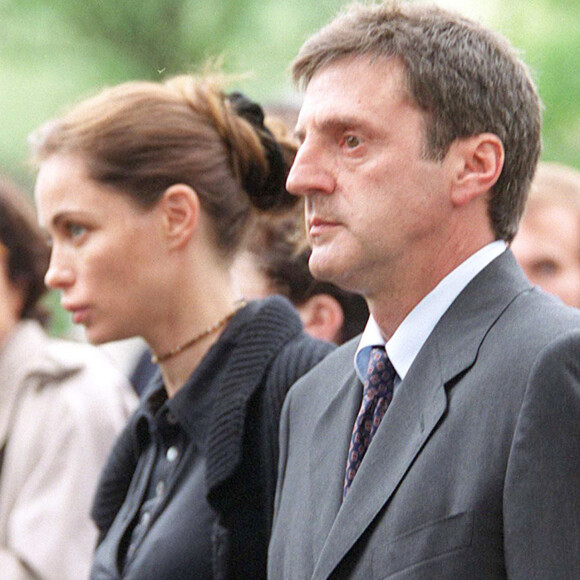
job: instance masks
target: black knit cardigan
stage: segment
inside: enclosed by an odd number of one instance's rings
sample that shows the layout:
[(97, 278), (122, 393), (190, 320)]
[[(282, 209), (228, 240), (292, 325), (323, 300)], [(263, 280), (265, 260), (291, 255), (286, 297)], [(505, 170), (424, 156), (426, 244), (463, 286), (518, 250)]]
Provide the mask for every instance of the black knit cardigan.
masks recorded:
[[(208, 500), (218, 514), (212, 537), (214, 578), (218, 580), (239, 578), (250, 579), (266, 578), (266, 557), (272, 519), (278, 457), (278, 430), (281, 407), (290, 386), (332, 350), (334, 345), (313, 339), (304, 332), (300, 318), (287, 300), (280, 297), (271, 297), (248, 304), (242, 313), (248, 320), (234, 338), (235, 343), (228, 357), (226, 377), (216, 387), (219, 391), (211, 422), (206, 460)], [(94, 502), (92, 516), (100, 531), (101, 539), (105, 536), (124, 500), (139, 458), (140, 444), (135, 438), (134, 420), (131, 420), (117, 441), (104, 469)]]

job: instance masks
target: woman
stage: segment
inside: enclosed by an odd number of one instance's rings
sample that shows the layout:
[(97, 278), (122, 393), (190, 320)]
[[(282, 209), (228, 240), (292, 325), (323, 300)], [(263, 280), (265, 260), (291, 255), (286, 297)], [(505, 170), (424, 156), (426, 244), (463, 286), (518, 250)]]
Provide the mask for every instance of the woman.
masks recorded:
[(39, 130), (33, 140), (33, 156), (39, 168), (35, 194), (41, 223), (52, 239), (52, 256), (45, 282), (61, 290), (63, 306), (72, 312), (75, 322), (84, 324), (90, 340), (97, 343), (139, 335), (145, 338), (162, 370), (158, 381), (149, 387), (138, 410), (116, 446), (103, 475), (93, 512), (102, 536), (92, 567), (92, 579), (264, 578), (276, 472), (278, 418), (287, 388), (333, 348), (306, 335), (294, 309), (284, 298), (274, 297), (245, 305), (237, 295), (229, 270), (254, 206), (265, 211), (284, 199), (286, 167), (280, 145), (264, 125), (261, 109), (239, 94), (225, 95), (218, 78), (185, 76), (158, 83), (130, 83), (106, 90)]
[(49, 248), (37, 226), (33, 208), (19, 188), (4, 180), (0, 180), (0, 577), (12, 580), (75, 580), (88, 577), (97, 531), (90, 517), (90, 507), (99, 476), (114, 441), (123, 428), (137, 401), (126, 378), (95, 347), (47, 337), (42, 325), (46, 317), (39, 303), (45, 292), (43, 280), (49, 258)]

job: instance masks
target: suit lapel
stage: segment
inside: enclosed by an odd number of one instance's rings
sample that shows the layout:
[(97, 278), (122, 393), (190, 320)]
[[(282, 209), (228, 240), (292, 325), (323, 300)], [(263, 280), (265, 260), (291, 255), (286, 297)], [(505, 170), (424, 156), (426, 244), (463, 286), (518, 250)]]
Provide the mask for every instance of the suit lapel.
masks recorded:
[[(394, 398), (365, 456), (346, 499), (339, 508), (333, 507), (338, 512), (321, 550), (312, 579), (322, 580), (327, 578), (361, 536), (390, 498), (411, 467), (414, 460), (428, 443), (428, 439), (442, 419), (447, 407), (446, 385), (475, 362), (480, 345), (489, 329), (509, 304), (517, 295), (530, 287), (508, 250), (477, 276), (460, 295), (442, 318), (419, 353), (404, 381), (398, 387)], [(340, 430), (336, 429), (331, 437), (321, 430), (318, 437), (327, 439), (327, 444), (340, 442), (342, 460), (346, 457), (346, 449), (342, 449), (345, 427)], [(360, 393), (355, 411), (345, 409), (339, 420), (350, 416), (348, 439), (360, 400)], [(323, 426), (329, 429), (338, 420), (330, 406)], [(330, 480), (315, 482), (327, 490)], [(324, 525), (327, 529), (331, 514), (326, 512)], [(322, 494), (319, 499), (328, 502), (328, 496)]]
[[(408, 375), (404, 382), (397, 388), (397, 392), (363, 460), (347, 497), (340, 508), (320, 555), (313, 578), (327, 578), (339, 562), (364, 532), (394, 492), (446, 409), (447, 403), (444, 385), (436, 355), (432, 355), (430, 361), (425, 361), (418, 371)], [(355, 412), (351, 420), (350, 429), (354, 420)]]
[[(313, 554), (316, 560), (322, 548), (341, 506), (344, 473), (346, 468), (346, 460), (352, 427), (359, 408), (362, 394), (362, 386), (353, 369), (352, 361), (356, 347), (356, 343), (342, 358), (347, 364), (343, 364), (343, 373), (337, 372), (336, 376), (342, 377), (335, 395), (332, 397), (315, 425), (311, 447), (309, 471), (310, 479), (312, 524), (314, 528)], [(347, 379), (343, 379), (346, 373)]]

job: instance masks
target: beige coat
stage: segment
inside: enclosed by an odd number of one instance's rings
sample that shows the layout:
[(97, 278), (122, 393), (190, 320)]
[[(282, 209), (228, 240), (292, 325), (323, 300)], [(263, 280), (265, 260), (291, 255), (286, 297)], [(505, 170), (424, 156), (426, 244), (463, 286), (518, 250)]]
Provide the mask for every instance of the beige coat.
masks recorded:
[(0, 472), (0, 575), (3, 580), (81, 580), (88, 577), (97, 532), (89, 516), (89, 512), (100, 471), (112, 444), (137, 402), (126, 378), (114, 368), (100, 351), (92, 346), (48, 338), (36, 322), (27, 321), (21, 323), (2, 346), (0, 353), (0, 448), (5, 449)]

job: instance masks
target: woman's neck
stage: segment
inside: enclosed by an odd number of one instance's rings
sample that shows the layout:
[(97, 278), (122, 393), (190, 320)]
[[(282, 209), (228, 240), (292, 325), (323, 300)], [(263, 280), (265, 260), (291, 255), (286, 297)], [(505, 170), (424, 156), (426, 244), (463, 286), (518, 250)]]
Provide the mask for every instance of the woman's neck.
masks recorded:
[(169, 397), (174, 396), (184, 385), (210, 349), (218, 340), (225, 329), (230, 320), (240, 308), (246, 304), (242, 300), (232, 301), (227, 313), (202, 330), (197, 330), (191, 338), (185, 342), (177, 345), (167, 352), (152, 356), (153, 363), (157, 359), (159, 363), (164, 380), (165, 387)]
[(184, 252), (180, 260), (176, 260), (167, 271), (165, 294), (162, 300), (158, 300), (147, 321), (147, 335), (143, 334), (153, 354), (158, 359), (169, 397), (173, 396), (185, 383), (214, 343), (218, 340), (232, 314), (238, 307), (239, 297), (231, 279), (229, 262), (223, 259), (207, 244), (198, 243), (190, 252)]

